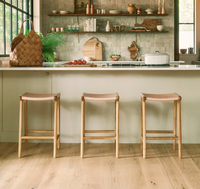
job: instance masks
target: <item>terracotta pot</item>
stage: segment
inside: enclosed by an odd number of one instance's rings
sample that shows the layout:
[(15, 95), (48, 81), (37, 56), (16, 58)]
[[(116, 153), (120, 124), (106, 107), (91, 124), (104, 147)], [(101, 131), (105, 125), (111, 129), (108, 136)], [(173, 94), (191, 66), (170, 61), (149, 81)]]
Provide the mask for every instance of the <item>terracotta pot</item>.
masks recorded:
[(129, 13), (130, 14), (134, 14), (136, 10), (135, 4), (128, 4), (127, 9)]

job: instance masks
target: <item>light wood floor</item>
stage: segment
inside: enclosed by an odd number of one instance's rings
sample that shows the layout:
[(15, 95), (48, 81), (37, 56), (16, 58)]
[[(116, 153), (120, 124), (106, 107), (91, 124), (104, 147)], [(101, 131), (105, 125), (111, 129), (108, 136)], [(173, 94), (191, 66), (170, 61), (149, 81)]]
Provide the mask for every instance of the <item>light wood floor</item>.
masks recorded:
[(120, 144), (120, 148), (119, 152), (120, 158), (116, 160), (115, 155), (114, 144), (86, 144), (85, 155), (84, 159), (80, 159), (80, 144), (61, 144), (61, 149), (57, 151), (59, 158), (53, 159), (53, 144), (38, 144), (30, 143), (28, 149), (22, 148), (22, 158), (17, 158), (17, 143), (0, 143), (0, 188), (3, 189), (136, 189), (134, 188), (143, 189), (153, 188), (160, 189), (200, 189), (200, 144), (191, 144), (183, 145), (183, 159), (179, 159), (176, 151), (173, 150), (171, 144), (147, 144), (147, 159), (143, 159), (141, 155), (140, 144)]

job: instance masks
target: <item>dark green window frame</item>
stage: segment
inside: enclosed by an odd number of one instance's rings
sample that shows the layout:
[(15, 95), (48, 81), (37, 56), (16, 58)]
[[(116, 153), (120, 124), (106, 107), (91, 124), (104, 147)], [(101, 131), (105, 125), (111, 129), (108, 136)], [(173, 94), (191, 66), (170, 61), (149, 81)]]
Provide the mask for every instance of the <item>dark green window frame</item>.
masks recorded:
[[(195, 42), (196, 38), (195, 40), (196, 35), (195, 30), (196, 25), (195, 24), (195, 13), (194, 15), (194, 19), (193, 17), (194, 22), (192, 23), (180, 23), (179, 20), (179, 0), (174, 0), (174, 60), (179, 60), (179, 29), (180, 25), (193, 25), (194, 27), (194, 50), (195, 52), (196, 44)], [(195, 12), (195, 0), (194, 1), (194, 14)]]
[[(10, 55), (8, 54), (10, 53), (6, 52), (6, 26), (7, 28), (6, 21), (6, 8), (9, 8), (10, 21), (9, 26), (8, 26), (10, 30), (9, 35), (10, 43), (11, 43), (14, 37), (18, 35), (19, 31), (20, 31), (21, 25), (18, 24), (19, 21), (23, 22), (25, 18), (33, 20), (33, 0), (0, 0), (0, 5), (2, 8), (0, 11), (0, 21), (3, 23), (0, 23), (2, 25), (3, 31), (0, 32), (0, 35), (4, 35), (2, 36), (2, 40), (0, 42), (3, 42), (3, 52), (4, 53), (0, 52), (0, 57), (5, 57)], [(13, 28), (14, 24), (13, 23), (13, 12), (16, 12), (15, 28)], [(28, 22), (27, 21), (25, 30), (24, 31), (27, 29), (31, 29), (31, 24)], [(13, 37), (13, 30), (15, 30), (14, 35)], [(20, 3), (23, 6), (19, 7)], [(21, 14), (21, 15), (19, 19), (19, 15)]]

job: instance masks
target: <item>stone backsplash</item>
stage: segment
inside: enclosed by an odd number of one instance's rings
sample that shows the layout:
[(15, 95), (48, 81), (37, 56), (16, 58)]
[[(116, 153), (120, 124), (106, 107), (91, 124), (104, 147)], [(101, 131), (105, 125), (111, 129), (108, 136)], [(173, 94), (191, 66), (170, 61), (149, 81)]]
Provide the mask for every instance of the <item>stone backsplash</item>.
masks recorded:
[[(67, 43), (61, 47), (58, 48), (58, 56), (60, 60), (72, 60), (80, 58), (83, 58), (82, 49), (83, 44), (90, 38), (95, 37), (99, 39), (103, 44), (104, 51), (103, 54), (103, 60), (110, 60), (109, 57), (110, 54), (121, 54), (122, 57), (121, 60), (131, 60), (130, 55), (128, 48), (131, 45), (132, 41), (135, 41), (139, 50), (139, 55), (143, 55), (149, 53), (153, 53), (157, 50), (163, 53), (170, 53), (170, 59), (174, 61), (174, 0), (169, 0), (165, 1), (165, 10), (168, 16), (153, 16), (149, 17), (141, 16), (136, 17), (134, 16), (69, 16), (48, 16), (47, 14), (51, 12), (54, 9), (59, 11), (64, 10), (72, 12), (74, 11), (74, 0), (42, 0), (42, 32), (45, 36), (49, 30), (53, 27), (65, 27), (65, 28), (69, 25), (79, 25), (79, 30), (83, 31), (83, 27), (86, 19), (93, 18), (97, 18), (97, 24), (100, 30), (105, 30), (106, 24), (109, 19), (111, 25), (125, 25), (127, 31), (133, 27), (135, 23), (141, 24), (144, 19), (161, 19), (161, 23), (165, 26), (165, 30), (170, 32), (166, 33), (125, 33), (127, 34), (121, 33), (96, 33), (88, 34), (90, 33), (82, 34), (63, 34), (65, 39)], [(121, 10), (128, 13), (127, 8), (127, 4), (131, 3), (135, 4), (136, 8), (141, 8), (143, 13), (147, 8), (151, 8), (157, 10), (157, 4), (159, 0), (137, 0), (133, 1), (127, 0), (93, 0), (95, 14), (97, 8), (102, 9), (106, 9), (107, 12), (112, 9)]]

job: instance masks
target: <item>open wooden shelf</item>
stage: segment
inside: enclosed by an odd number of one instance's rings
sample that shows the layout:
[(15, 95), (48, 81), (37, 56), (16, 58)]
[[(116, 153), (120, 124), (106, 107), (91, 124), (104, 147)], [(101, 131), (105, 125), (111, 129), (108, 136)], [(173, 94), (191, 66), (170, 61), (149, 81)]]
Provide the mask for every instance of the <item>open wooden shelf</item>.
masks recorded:
[(49, 16), (166, 16), (169, 14), (131, 14), (124, 13), (120, 14), (46, 14)]
[[(86, 33), (106, 33), (110, 34), (113, 33), (111, 34), (120, 33), (168, 33), (168, 31), (160, 31), (162, 32), (158, 31), (148, 31), (150, 32), (144, 31), (127, 31), (113, 32), (99, 31), (94, 32), (92, 31), (86, 31), (88, 32), (84, 31), (79, 31), (75, 32), (76, 31), (72, 32), (55, 32), (58, 33), (66, 33), (73, 34), (77, 34), (81, 33), (79, 34)], [(48, 33), (52, 33), (54, 32), (50, 32)]]

